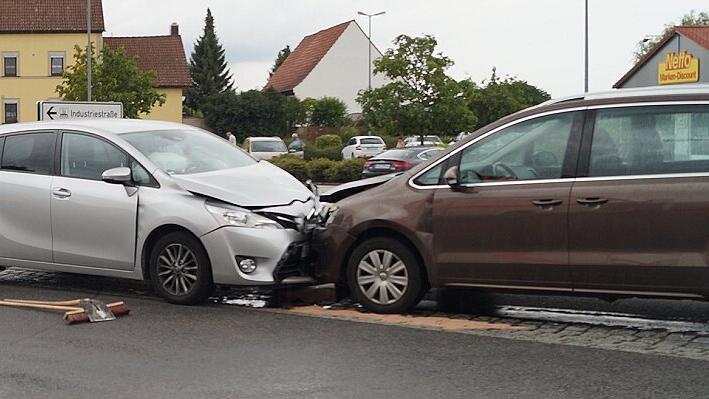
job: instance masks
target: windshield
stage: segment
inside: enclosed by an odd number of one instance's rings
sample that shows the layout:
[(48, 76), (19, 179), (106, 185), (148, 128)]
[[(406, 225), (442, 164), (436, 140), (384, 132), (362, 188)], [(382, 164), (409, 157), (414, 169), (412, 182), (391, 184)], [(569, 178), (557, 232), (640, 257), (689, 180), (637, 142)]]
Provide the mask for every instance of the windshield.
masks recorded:
[(210, 133), (199, 130), (171, 130), (167, 131), (148, 131), (123, 134), (121, 137), (142, 153), (165, 172), (171, 175), (178, 175), (200, 173), (234, 168), (251, 165), (257, 162), (246, 153), (222, 139)]
[(280, 141), (251, 141), (251, 152), (286, 152), (288, 151), (286, 147), (284, 142)]

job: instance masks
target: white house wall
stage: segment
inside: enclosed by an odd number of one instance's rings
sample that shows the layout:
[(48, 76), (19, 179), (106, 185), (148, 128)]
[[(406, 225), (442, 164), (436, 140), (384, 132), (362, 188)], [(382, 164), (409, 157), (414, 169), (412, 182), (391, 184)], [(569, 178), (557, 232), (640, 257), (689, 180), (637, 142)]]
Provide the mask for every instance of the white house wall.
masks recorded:
[[(361, 113), (361, 108), (356, 99), (359, 91), (368, 87), (368, 54), (367, 47), (369, 42), (366, 36), (353, 21), (345, 30), (340, 37), (311, 72), (293, 91), (298, 98), (303, 99), (308, 97), (319, 98), (326, 96), (340, 98), (347, 106), (349, 113)], [(383, 85), (388, 81), (384, 75), (372, 75), (372, 86), (376, 88)], [(372, 61), (376, 60), (382, 54), (372, 45)]]

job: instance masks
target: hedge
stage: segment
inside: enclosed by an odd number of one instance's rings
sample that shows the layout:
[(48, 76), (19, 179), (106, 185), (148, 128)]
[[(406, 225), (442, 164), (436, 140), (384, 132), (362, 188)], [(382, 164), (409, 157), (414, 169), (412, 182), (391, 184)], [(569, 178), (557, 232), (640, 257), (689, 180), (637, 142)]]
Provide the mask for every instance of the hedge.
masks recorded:
[(341, 147), (319, 148), (313, 145), (305, 146), (304, 151), (304, 158), (309, 161), (323, 158), (333, 160), (341, 160), (342, 158)]
[(315, 141), (315, 147), (322, 149), (336, 147), (342, 147), (342, 140), (339, 135), (331, 134), (328, 134), (317, 137)]
[(277, 158), (273, 158), (270, 162), (288, 172), (301, 181), (311, 180), (318, 183), (343, 183), (360, 179), (365, 160), (360, 158), (338, 161), (322, 158), (307, 161), (291, 155), (286, 155)]

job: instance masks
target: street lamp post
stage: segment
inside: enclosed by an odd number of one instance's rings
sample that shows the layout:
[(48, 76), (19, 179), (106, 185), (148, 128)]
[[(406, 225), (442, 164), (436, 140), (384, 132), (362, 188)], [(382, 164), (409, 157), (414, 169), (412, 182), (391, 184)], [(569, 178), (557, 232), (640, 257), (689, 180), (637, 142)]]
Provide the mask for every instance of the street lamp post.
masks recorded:
[(372, 14), (368, 14), (358, 10), (358, 14), (368, 17), (368, 66), (369, 70), (368, 81), (368, 89), (372, 89), (372, 57), (371, 53), (372, 41), (371, 31), (372, 25), (371, 21), (373, 17), (385, 14), (385, 10), (380, 12)]
[(91, 27), (91, 0), (87, 0), (87, 58), (87, 101), (91, 101), (92, 97), (92, 54)]

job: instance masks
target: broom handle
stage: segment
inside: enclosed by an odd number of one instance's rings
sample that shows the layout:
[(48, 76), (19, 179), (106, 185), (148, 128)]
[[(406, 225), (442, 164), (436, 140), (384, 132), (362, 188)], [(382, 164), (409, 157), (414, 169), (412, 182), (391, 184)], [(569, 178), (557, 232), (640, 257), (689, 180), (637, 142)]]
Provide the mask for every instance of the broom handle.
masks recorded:
[(10, 299), (4, 299), (4, 301), (9, 302), (17, 303), (32, 304), (48, 305), (57, 306), (75, 306), (79, 304), (81, 300), (75, 299), (77, 300), (59, 301), (38, 301), (32, 300)]
[(83, 309), (81, 308), (69, 306), (49, 305), (29, 303), (20, 303), (4, 301), (0, 301), (0, 306), (17, 307), (31, 308), (48, 310), (69, 311), (83, 311)]

